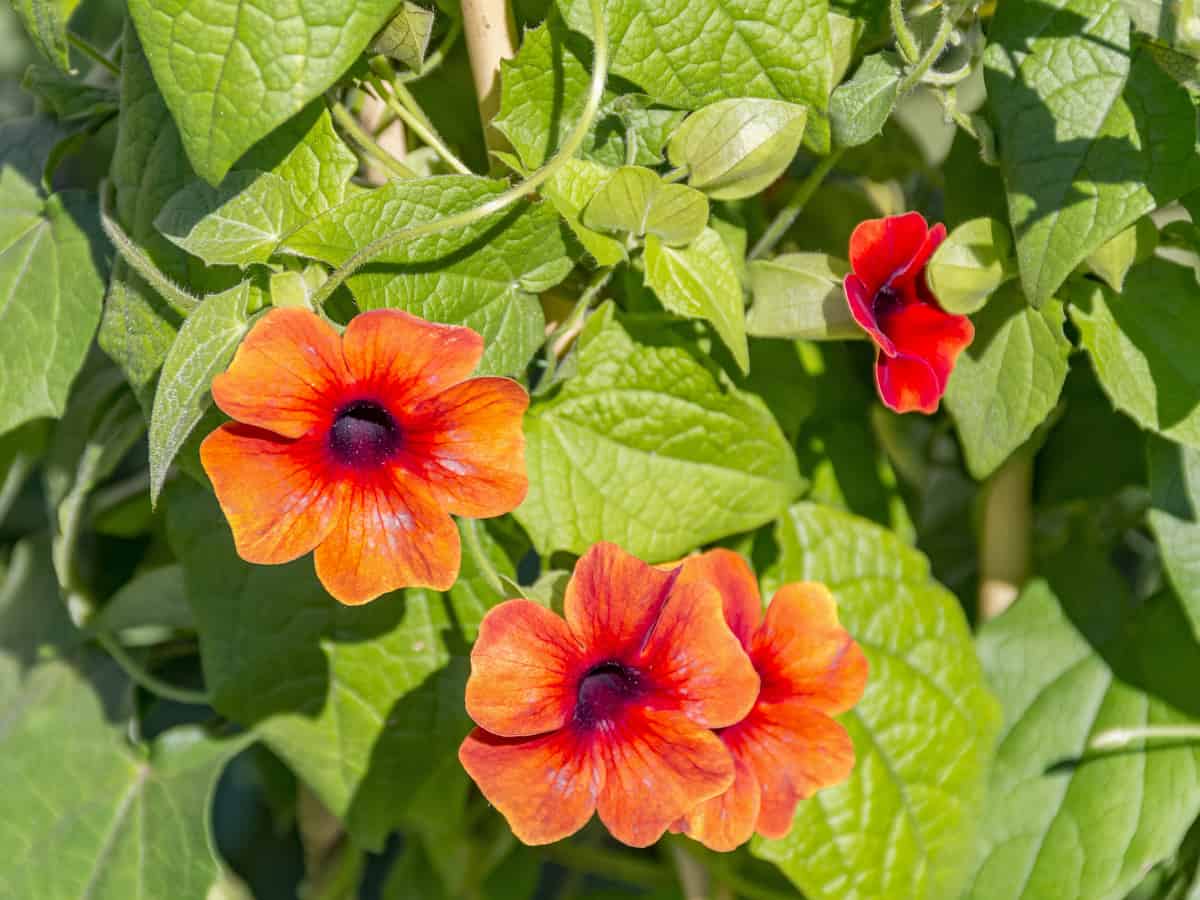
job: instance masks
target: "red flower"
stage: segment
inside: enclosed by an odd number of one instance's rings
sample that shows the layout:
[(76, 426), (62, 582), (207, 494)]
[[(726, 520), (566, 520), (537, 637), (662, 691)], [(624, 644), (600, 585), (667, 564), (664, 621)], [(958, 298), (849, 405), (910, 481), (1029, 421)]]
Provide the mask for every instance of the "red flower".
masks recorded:
[(844, 288), (853, 318), (869, 334), (876, 345), (876, 380), (880, 397), (888, 407), (898, 412), (935, 413), (958, 355), (972, 341), (975, 332), (969, 318), (944, 312), (928, 288), (924, 274), (926, 262), (947, 234), (942, 223), (929, 230), (921, 214), (912, 213), (865, 221), (857, 226), (851, 236), (849, 249), (852, 272), (844, 280)]
[(730, 851), (748, 840), (755, 831), (768, 838), (781, 838), (789, 832), (797, 803), (820, 789), (845, 780), (854, 766), (854, 749), (847, 732), (830, 717), (849, 709), (862, 697), (869, 666), (861, 649), (838, 623), (835, 600), (823, 585), (812, 583), (787, 584), (776, 592), (764, 618), (757, 582), (747, 563), (735, 552), (719, 549), (685, 560), (679, 584), (708, 583), (721, 591), (726, 619), (748, 654), (761, 680), (761, 690), (752, 710), (741, 722), (717, 732), (734, 757), (736, 776), (728, 791), (693, 808), (677, 827), (712, 849)]
[(354, 317), (342, 336), (313, 312), (287, 308), (271, 310), (256, 324), (240, 346), (228, 371), (213, 380), (212, 393), (217, 406), (234, 419), (204, 439), (200, 457), (232, 530), (238, 553), (249, 562), (271, 564), (287, 562), (314, 550), (317, 576), (332, 595), (345, 604), (362, 604), (385, 592), (412, 585), (446, 590), (456, 581), (460, 560), (459, 535), (449, 514), (488, 518), (508, 512), (521, 502), (527, 490), (521, 420), (529, 399), (523, 388), (507, 378), (467, 378), (482, 357), (483, 339), (471, 329), (434, 324), (397, 310), (377, 310)]
[(565, 620), (529, 600), (509, 600), (488, 611), (472, 653), (472, 672), (466, 688), (467, 710), (478, 726), (460, 747), (460, 761), (490, 802), (504, 814), (517, 837), (529, 844), (550, 843), (580, 830), (595, 810), (614, 837), (634, 847), (655, 842), (670, 824), (699, 803), (726, 790), (735, 778), (731, 756), (711, 729), (731, 725), (747, 714), (759, 689), (758, 676), (723, 618), (720, 595), (708, 584), (679, 582), (680, 569), (666, 572), (648, 566), (612, 544), (596, 544), (579, 561), (564, 597)]

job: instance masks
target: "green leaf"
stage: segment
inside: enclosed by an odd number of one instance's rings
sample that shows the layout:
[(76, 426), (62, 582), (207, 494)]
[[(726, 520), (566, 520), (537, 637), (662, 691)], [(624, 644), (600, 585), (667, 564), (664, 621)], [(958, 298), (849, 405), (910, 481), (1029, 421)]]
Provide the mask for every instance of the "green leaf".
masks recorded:
[(749, 267), (754, 302), (747, 316), (746, 325), (749, 334), (764, 337), (779, 337), (813, 340), (841, 340), (865, 337), (865, 333), (852, 318), (842, 285), (850, 266), (843, 260), (819, 253), (795, 253), (780, 256), (770, 260), (754, 260)]
[(1164, 568), (1190, 622), (1193, 634), (1200, 640), (1200, 450), (1180, 446), (1160, 438), (1150, 436), (1147, 449), (1152, 508), (1148, 511), (1148, 523), (1157, 540)]
[(253, 14), (219, 0), (130, 0), (129, 9), (157, 83), (179, 129), (189, 159), (197, 174), (213, 185), (218, 184), (241, 155), (333, 84), (363, 51), (395, 10), (395, 0), (329, 0), (318, 5), (274, 4), (254, 9)]
[(210, 388), (213, 377), (225, 369), (250, 326), (251, 291), (249, 281), (225, 292), (206, 299), (184, 323), (165, 360), (155, 397), (149, 430), (149, 454), (151, 499), (156, 502), (169, 472), (169, 467), (197, 424), (212, 405)]
[(84, 120), (113, 113), (118, 109), (118, 96), (112, 88), (95, 86), (42, 65), (32, 65), (26, 70), (21, 83), (22, 87), (45, 103), (56, 118), (63, 122)]
[(454, 612), (455, 620), (468, 641), (474, 642), (478, 635), (479, 625), (489, 609), (512, 596), (516, 596), (516, 589), (511, 587), (504, 593), (497, 593), (490, 583), (472, 549), (469, 541), (463, 533), (465, 529), (473, 527), (477, 529), (481, 546), (488, 562), (497, 574), (515, 583), (516, 571), (512, 562), (499, 543), (491, 536), (483, 522), (470, 522), (460, 519), (458, 523), (463, 550), (461, 567), (457, 581), (448, 593), (448, 600)]
[(69, 47), (67, 35), (67, 26), (72, 14), (81, 0), (13, 0), (12, 6), (23, 24), (34, 45), (45, 59), (55, 64), (60, 71), (70, 72)]
[(288, 181), (274, 174), (240, 169), (230, 173), (217, 188), (198, 178), (175, 194), (161, 210), (155, 220), (155, 225), (163, 235), (180, 247), (212, 265), (226, 264), (244, 266), (254, 263), (265, 263), (283, 240), (308, 220)]
[(663, 161), (663, 150), (671, 136), (687, 115), (683, 111), (653, 107), (654, 99), (644, 94), (629, 93), (612, 96), (603, 103), (594, 126), (584, 143), (583, 153), (586, 158), (614, 167), (629, 163), (654, 167)]
[(622, 242), (584, 226), (580, 220), (582, 212), (603, 183), (609, 179), (614, 170), (602, 164), (583, 159), (570, 159), (548, 180), (542, 190), (543, 195), (552, 203), (574, 233), (584, 248), (600, 266), (612, 266), (626, 258), (626, 251)]
[(470, 726), (463, 707), (466, 645), (438, 594), (417, 589), (389, 594), (363, 607), (345, 607), (326, 594), (316, 579), (310, 558), (279, 566), (255, 566), (238, 559), (228, 527), (210, 492), (192, 483), (177, 480), (169, 489), (168, 528), (171, 545), (185, 568), (188, 596), (196, 620), (206, 681), (216, 710), (257, 733), (345, 824), (361, 847), (379, 848), (418, 791), (454, 751)]
[(830, 96), (829, 113), (833, 144), (840, 147), (853, 147), (865, 144), (881, 132), (896, 103), (898, 86), (902, 73), (892, 54), (880, 52), (865, 57), (852, 78), (838, 86)]
[(1158, 231), (1150, 217), (1143, 217), (1098, 248), (1085, 260), (1085, 264), (1092, 272), (1100, 277), (1115, 291), (1119, 292), (1123, 289), (1125, 276), (1134, 264), (1150, 258), (1158, 244)]
[(1017, 275), (1010, 232), (1006, 225), (992, 218), (976, 218), (967, 221), (955, 228), (933, 254), (926, 267), (926, 279), (930, 289), (940, 305), (949, 312), (968, 316), (982, 309), (988, 298), (1004, 283)]
[(1082, 281), (1069, 283), (1070, 314), (1093, 361), (1100, 382), (1116, 407), (1127, 413), (1143, 427), (1190, 446), (1200, 447), (1200, 366), (1194, 348), (1200, 340), (1200, 308), (1195, 301), (1199, 289), (1193, 270), (1156, 257), (1130, 270), (1122, 294), (1116, 294), (1103, 284)]
[(582, 223), (591, 230), (632, 234), (636, 236), (655, 235), (665, 243), (678, 246), (690, 243), (703, 232), (708, 220), (708, 202), (703, 194), (683, 185), (665, 183), (659, 175), (649, 169), (633, 166), (622, 166), (602, 185), (583, 210)]
[(976, 334), (971, 345), (960, 355), (949, 381), (945, 397), (947, 408), (955, 419), (970, 474), (980, 481), (988, 476), (1033, 434), (1056, 406), (1066, 377), (1071, 346), (1063, 332), (1065, 314), (1061, 303), (1052, 300), (1039, 309), (1030, 307), (1015, 282), (1002, 288), (973, 320)]
[[(831, 86), (832, 67), (827, 0), (797, 0), (781, 5), (765, 0), (665, 0), (604, 0), (604, 11), (612, 47), (612, 72), (634, 82), (660, 103), (693, 110), (719, 100), (752, 97), (782, 100), (825, 110)], [(560, 7), (570, 28), (591, 35), (591, 17), (587, 0), (560, 0)]]
[(701, 544), (762, 525), (778, 515), (803, 488), (791, 449), (762, 401), (727, 384), (695, 347), (656, 330), (652, 343), (642, 343), (615, 319), (611, 303), (594, 313), (581, 336), (577, 353), (578, 370), (551, 399), (533, 404), (525, 423), (530, 494), (514, 514), (544, 556), (558, 549), (581, 553), (598, 540), (611, 540), (651, 562), (675, 559)]
[(1082, 260), (1137, 219), (1200, 185), (1200, 162), (1195, 153), (1196, 119), (1190, 98), (1143, 52), (1131, 59), (1129, 19), (1120, 0), (1069, 0), (1059, 5), (1021, 3), (1001, 5), (991, 26), (985, 60), (988, 101), (995, 123), (1022, 281), (1027, 295), (1036, 306), (1049, 298)]
[(34, 119), (15, 119), (0, 125), (0, 206), (5, 212), (0, 227), (0, 434), (36, 417), (62, 415), (71, 382), (82, 365), (100, 317), (106, 265), (95, 198), (75, 190), (46, 196), (41, 186), (44, 161), (60, 135), (50, 124)]
[(706, 227), (697, 239), (685, 247), (670, 247), (654, 233), (648, 236), (645, 249), (646, 282), (654, 291), (666, 309), (677, 314), (710, 321), (744, 373), (750, 368), (746, 336), (743, 295), (732, 254), (718, 233)]
[(132, 686), (120, 669), (104, 654), (81, 646), (57, 593), (45, 543), (18, 544), (0, 590), (0, 707), (7, 711), (0, 739), (0, 776), (7, 787), (0, 798), (0, 836), (6, 848), (0, 867), (0, 894), (6, 898), (90, 897), (99, 900), (162, 897), (203, 899), (220, 872), (210, 845), (208, 814), (216, 779), (229, 755), (247, 743), (245, 737), (219, 743), (190, 725), (161, 734), (148, 750), (129, 743)]
[(687, 118), (672, 137), (668, 150), (671, 165), (689, 167), (688, 183), (716, 199), (739, 199), (757, 194), (772, 183), (786, 170), (799, 149), (807, 117), (807, 108), (790, 103), (746, 98), (722, 101), (705, 107)]
[[(91, 632), (109, 632), (120, 634), (122, 642), (127, 645), (160, 642), (165, 634), (178, 630), (195, 631), (195, 621), (187, 601), (183, 568), (177, 564), (170, 564), (142, 572), (126, 583), (87, 624)], [(148, 635), (146, 640), (140, 639), (142, 635)]]
[(417, 71), (421, 69), (434, 27), (436, 12), (405, 0), (403, 5), (382, 31), (377, 34), (371, 43), (370, 50), (387, 56), (400, 62), (411, 70)]
[(777, 864), (811, 900), (862, 900), (886, 897), (937, 900), (957, 896), (966, 875), (1000, 712), (985, 685), (966, 622), (956, 598), (931, 578), (927, 560), (893, 534), (862, 519), (821, 506), (802, 502), (791, 508), (775, 529), (781, 557), (773, 582), (823, 581), (836, 596), (840, 621), (866, 651), (871, 674), (862, 701), (841, 719), (854, 740), (857, 762), (848, 782), (822, 791), (800, 805), (789, 836), (776, 842), (755, 838), (751, 852)]
[[(468, 227), (445, 231), (399, 245), (347, 280), (349, 287), (362, 309), (395, 307), (434, 321), (469, 326), (484, 336), (486, 347), (480, 371), (487, 373), (520, 372), (543, 341), (544, 318), (536, 294), (557, 284), (572, 268), (558, 217), (548, 205), (523, 202)], [(472, 176), (443, 176), (391, 183), (376, 190), (356, 194), (299, 230), (285, 241), (283, 249), (338, 266), (373, 239), (397, 229), (397, 222), (409, 227), (473, 208), (506, 189), (506, 183)]]
[[(1173, 853), (1200, 808), (1200, 754), (1194, 746), (1164, 743), (1107, 753), (1087, 752), (1092, 739), (1107, 729), (1178, 724), (1190, 719), (1174, 704), (1189, 698), (1187, 713), (1196, 714), (1195, 695), (1183, 687), (1182, 672), (1193, 670), (1200, 648), (1190, 636), (1172, 597), (1152, 599), (1139, 619), (1124, 628), (1104, 626), (1105, 620), (1119, 625), (1119, 577), (1114, 570), (1088, 590), (1058, 595), (1045, 581), (1033, 581), (1010, 610), (984, 627), (979, 635), (979, 654), (1005, 709), (1005, 721), (992, 774), (974, 880), (966, 896), (970, 900), (1010, 900), (1052, 897), (1063, 900), (1120, 900), (1153, 864)], [(1159, 689), (1174, 682), (1169, 700)]]

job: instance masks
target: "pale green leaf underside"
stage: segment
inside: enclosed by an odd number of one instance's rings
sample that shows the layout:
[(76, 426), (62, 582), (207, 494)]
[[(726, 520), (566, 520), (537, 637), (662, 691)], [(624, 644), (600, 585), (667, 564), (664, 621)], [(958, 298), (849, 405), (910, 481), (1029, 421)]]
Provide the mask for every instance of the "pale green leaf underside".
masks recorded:
[(840, 621), (864, 649), (871, 667), (864, 698), (842, 719), (855, 743), (857, 762), (850, 779), (801, 803), (789, 836), (779, 841), (754, 840), (752, 852), (779, 865), (811, 900), (875, 900), (879, 898), (938, 900), (956, 896), (966, 875), (999, 716), (997, 704), (985, 686), (967, 624), (956, 598), (931, 578), (927, 560), (893, 534), (868, 521), (827, 507), (804, 503), (793, 506), (775, 529), (781, 556), (773, 583), (814, 580), (826, 583), (837, 598)]
[(1200, 450), (1181, 446), (1160, 438), (1150, 438), (1147, 450), (1152, 506), (1148, 514), (1148, 523), (1157, 540), (1167, 576), (1179, 598), (1196, 637), (1200, 641)]
[(1195, 154), (1196, 118), (1187, 94), (1142, 52), (1132, 58), (1129, 18), (1121, 0), (1060, 0), (1058, 4), (1002, 3), (991, 28), (985, 60), (989, 105), (995, 120), (1011, 221), (1016, 234), (1019, 268), (1027, 296), (1037, 305), (1049, 298), (1084, 258), (1140, 217), (1200, 185), (1200, 161)]
[(527, 500), (515, 513), (542, 554), (559, 549), (581, 553), (598, 540), (611, 540), (650, 562), (676, 558), (705, 542), (763, 525), (784, 510), (803, 488), (792, 452), (770, 413), (757, 397), (739, 392), (716, 377), (695, 350), (682, 343), (641, 344), (614, 319), (611, 305), (595, 313), (581, 338), (577, 372), (553, 398), (534, 405), (526, 419), (526, 455), (530, 484)]
[(672, 245), (688, 244), (701, 235), (708, 221), (708, 201), (702, 193), (683, 185), (665, 183), (655, 171), (637, 166), (621, 166), (600, 187), (583, 210), (582, 221), (587, 228), (597, 231), (631, 234), (636, 236), (655, 235), (663, 242)]
[[(604, 0), (604, 11), (612, 46), (612, 72), (636, 83), (659, 102), (691, 110), (722, 99), (757, 97), (790, 101), (824, 111), (831, 87), (832, 69), (827, 1), (821, 0)], [(587, 0), (559, 0), (569, 27), (591, 35), (591, 18)]]
[(1071, 345), (1063, 333), (1065, 314), (1061, 303), (1051, 300), (1039, 309), (1030, 308), (1019, 288), (1012, 282), (998, 292), (974, 318), (975, 337), (971, 345), (960, 355), (947, 387), (945, 402), (957, 425), (968, 467), (973, 477), (982, 480), (1003, 463), (1013, 451), (1022, 445), (1054, 409), (1065, 381)]
[(1143, 427), (1193, 447), (1200, 447), (1200, 361), (1194, 349), (1200, 344), (1200, 305), (1196, 302), (1199, 291), (1193, 269), (1156, 258), (1130, 269), (1121, 295), (1097, 282), (1072, 282), (1070, 314), (1093, 361), (1102, 386), (1117, 408), (1127, 413)]
[[(1194, 661), (1197, 647), (1181, 625), (1171, 597), (1151, 601), (1136, 632), (1116, 632), (1097, 647), (1084, 638), (1049, 586), (1040, 580), (1027, 587), (1012, 609), (983, 628), (978, 645), (989, 678), (1005, 706), (1005, 722), (992, 773), (976, 871), (966, 897), (971, 900), (1120, 900), (1152, 865), (1172, 853), (1200, 808), (1200, 754), (1195, 747), (1161, 745), (1147, 751), (1137, 744), (1128, 750), (1079, 760), (1095, 736), (1110, 728), (1174, 725), (1186, 720), (1177, 709), (1130, 684), (1145, 677), (1147, 659)], [(1097, 598), (1081, 595), (1081, 608), (1095, 609)], [(1117, 658), (1120, 675), (1110, 667)]]
[(129, 9), (160, 89), (179, 129), (186, 153), (197, 173), (211, 184), (218, 184), (237, 159), (263, 137), (299, 111), (338, 79), (367, 45), (395, 9), (395, 0), (130, 0)]

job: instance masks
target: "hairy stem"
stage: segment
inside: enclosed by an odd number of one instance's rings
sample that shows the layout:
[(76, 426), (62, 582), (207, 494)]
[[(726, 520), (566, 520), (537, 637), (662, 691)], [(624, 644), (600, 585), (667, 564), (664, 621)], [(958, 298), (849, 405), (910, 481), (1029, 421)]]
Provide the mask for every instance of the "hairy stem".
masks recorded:
[(410, 179), (418, 177), (416, 173), (410, 169), (385, 150), (367, 130), (363, 128), (354, 115), (341, 103), (331, 99), (330, 107), (334, 118), (343, 129), (373, 160), (381, 165), (397, 178)]
[(837, 149), (821, 160), (808, 176), (795, 187), (781, 210), (777, 214), (748, 256), (751, 260), (759, 258), (774, 249), (829, 173), (836, 165), (844, 151)]
[(97, 640), (133, 681), (149, 691), (166, 699), (185, 704), (196, 705), (208, 705), (210, 701), (206, 692), (191, 690), (174, 686), (151, 674), (129, 654), (114, 636), (106, 632), (102, 632), (96, 635)]
[[(411, 94), (401, 85), (394, 88), (385, 82), (381, 81), (375, 92), (394, 114), (408, 126), (410, 130), (428, 146), (432, 148), (450, 167), (461, 174), (469, 175), (474, 173), (449, 148), (432, 128), (426, 117), (416, 115), (407, 102), (400, 102), (403, 98), (411, 99)], [(403, 90), (403, 96), (399, 100), (396, 94)]]
[(1109, 750), (1122, 748), (1136, 742), (1158, 740), (1177, 742), (1200, 742), (1200, 726), (1194, 725), (1162, 726), (1144, 726), (1108, 729), (1096, 735), (1089, 744), (1089, 750)]
[(943, 51), (954, 28), (954, 23), (948, 14), (944, 13), (938, 29), (930, 45), (922, 56), (915, 62), (910, 70), (897, 87), (897, 98), (903, 97), (924, 78)]
[(448, 230), (470, 226), (503, 210), (534, 191), (564, 166), (581, 147), (593, 123), (601, 102), (607, 75), (608, 53), (608, 36), (603, 17), (601, 0), (590, 0), (594, 26), (594, 67), (584, 108), (580, 118), (556, 155), (527, 178), (478, 206), (466, 211), (388, 233), (367, 244), (336, 269), (312, 297), (314, 308), (322, 305), (347, 278), (360, 268), (391, 249), (404, 243)]
[(897, 46), (905, 60), (911, 64), (916, 62), (920, 56), (918, 44), (905, 16), (902, 0), (891, 0), (889, 9), (892, 28), (896, 38)]
[(120, 69), (103, 52), (74, 31), (67, 30), (67, 39), (69, 44), (79, 50), (82, 54), (101, 66), (114, 76), (120, 78)]

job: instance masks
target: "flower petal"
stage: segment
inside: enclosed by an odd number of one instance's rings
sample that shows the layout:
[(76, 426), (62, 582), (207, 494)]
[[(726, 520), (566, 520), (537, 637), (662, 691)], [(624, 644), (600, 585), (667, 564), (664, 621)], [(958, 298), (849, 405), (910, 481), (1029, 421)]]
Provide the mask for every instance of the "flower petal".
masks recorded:
[(477, 728), (464, 741), (459, 750), (460, 762), (484, 795), (505, 817), (517, 838), (529, 845), (547, 844), (569, 836), (584, 826), (593, 813), (602, 783), (602, 771), (595, 765), (586, 746), (582, 746), (569, 728), (534, 738), (502, 738)]
[(692, 810), (685, 818), (681, 830), (710, 849), (720, 852), (732, 851), (750, 839), (754, 832), (760, 814), (761, 788), (758, 779), (749, 763), (734, 754), (735, 778), (731, 787), (721, 794), (704, 802)]
[(892, 287), (899, 292), (906, 292), (914, 286), (917, 279), (922, 278), (926, 264), (937, 248), (945, 240), (947, 233), (945, 225), (940, 222), (929, 229), (922, 244), (906, 265), (894, 274), (891, 280)]
[(596, 739), (595, 750), (604, 768), (604, 780), (597, 807), (600, 818), (616, 839), (634, 847), (648, 846), (659, 839), (668, 827), (702, 802), (723, 792), (734, 782), (733, 758), (720, 739), (679, 712), (630, 706), (615, 731)]
[(839, 623), (835, 599), (824, 585), (812, 582), (785, 584), (775, 594), (753, 644), (752, 657), (762, 677), (762, 701), (770, 702), (800, 697), (809, 708), (829, 715), (836, 715), (853, 707), (861, 697), (868, 677), (868, 662), (861, 648)]
[(506, 601), (491, 609), (482, 620), (477, 640), (471, 652), (471, 674), (466, 687), (466, 709), (476, 724), (497, 735), (515, 737), (541, 734), (561, 728), (569, 719), (576, 703), (576, 684), (581, 671), (581, 652), (563, 619), (549, 610), (528, 600), (514, 599)]
[[(877, 380), (882, 398), (894, 409), (903, 406), (927, 412), (935, 411), (941, 396), (944, 392), (957, 357), (973, 341), (974, 329), (969, 317), (949, 314), (929, 302), (914, 302), (898, 308), (880, 322), (881, 326), (897, 348), (897, 360), (906, 357), (924, 362), (929, 371), (925, 373), (910, 363), (902, 363), (892, 371), (881, 374), (877, 366)], [(896, 407), (889, 401), (889, 396), (898, 398)], [(890, 393), (884, 394), (885, 381)]]
[(232, 531), (237, 552), (244, 560), (259, 564), (285, 563), (313, 550), (334, 529), (342, 488), (326, 471), (319, 439), (288, 440), (270, 431), (236, 423), (225, 423), (206, 437), (200, 448), (201, 461)]
[(881, 330), (874, 312), (874, 296), (858, 276), (849, 273), (843, 280), (844, 291), (853, 318), (869, 335), (876, 345), (886, 354), (890, 356), (895, 355), (895, 348), (890, 339)]
[(718, 728), (734, 724), (749, 712), (759, 693), (759, 678), (746, 651), (726, 623), (720, 594), (709, 582), (685, 581), (681, 579), (671, 591), (637, 664), (647, 673), (656, 693), (656, 702), (663, 704), (669, 697), (674, 707), (705, 728)]
[(573, 634), (591, 660), (627, 658), (640, 652), (644, 641), (661, 614), (670, 591), (678, 576), (678, 569), (666, 572), (655, 569), (611, 543), (601, 542), (592, 546), (578, 561), (564, 595), (564, 614)]
[(849, 245), (849, 260), (853, 271), (867, 289), (867, 295), (872, 296), (897, 273), (904, 271), (924, 245), (928, 229), (925, 219), (916, 211), (901, 215), (863, 221), (853, 230)]
[(236, 420), (294, 438), (331, 423), (340, 393), (350, 378), (343, 359), (339, 336), (331, 326), (314, 313), (299, 308), (275, 308), (266, 313), (253, 327), (238, 348), (227, 371), (213, 378), (212, 395), (217, 407)]
[(417, 469), (448, 513), (478, 518), (500, 516), (515, 509), (524, 500), (528, 487), (524, 457), (522, 417), (530, 402), (527, 392), (516, 382), (506, 378), (481, 377), (466, 380), (422, 402), (405, 421), (406, 463)]
[(937, 410), (941, 396), (936, 377), (928, 363), (916, 356), (902, 355), (889, 357), (880, 352), (876, 356), (875, 377), (878, 393), (884, 404), (895, 412), (902, 413), (917, 411), (927, 414), (934, 414)]
[(470, 328), (433, 323), (394, 308), (367, 311), (352, 319), (343, 336), (343, 351), (347, 365), (359, 384), (387, 399), (390, 405), (401, 407), (454, 385), (468, 377), (478, 364), (484, 349), (483, 338)]
[(400, 480), (395, 473), (384, 471), (371, 480), (346, 482), (337, 522), (315, 553), (316, 573), (330, 594), (346, 605), (363, 604), (388, 591), (409, 587), (426, 587), (447, 591), (457, 579), (460, 562), (459, 534), (451, 518), (432, 501), (416, 482)]
[(838, 783), (848, 777), (853, 768), (855, 758), (853, 745), (845, 729), (831, 718), (797, 700), (778, 703), (758, 703), (750, 715), (741, 723), (721, 735), (735, 756), (744, 759), (753, 769), (761, 787), (761, 804), (756, 830), (765, 837), (780, 838), (787, 834), (791, 826), (797, 803), (820, 789)]
[(745, 648), (750, 648), (752, 637), (762, 619), (762, 604), (756, 577), (748, 564), (740, 554), (724, 548), (717, 548), (699, 555), (685, 558), (679, 582), (701, 581), (713, 585), (721, 596), (726, 623)]

